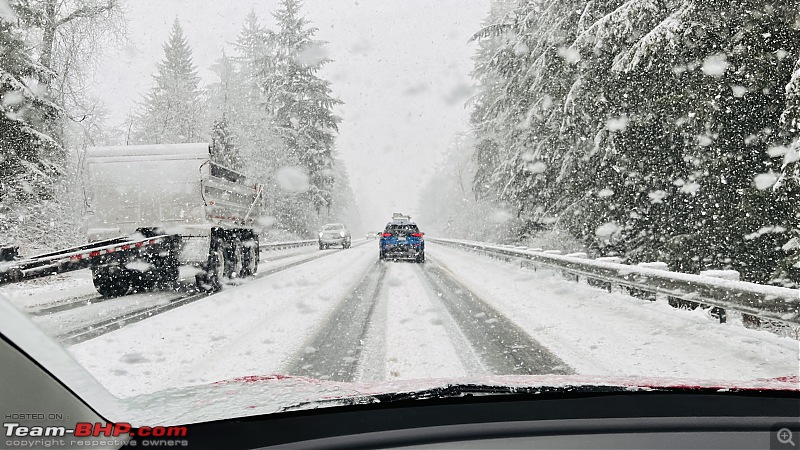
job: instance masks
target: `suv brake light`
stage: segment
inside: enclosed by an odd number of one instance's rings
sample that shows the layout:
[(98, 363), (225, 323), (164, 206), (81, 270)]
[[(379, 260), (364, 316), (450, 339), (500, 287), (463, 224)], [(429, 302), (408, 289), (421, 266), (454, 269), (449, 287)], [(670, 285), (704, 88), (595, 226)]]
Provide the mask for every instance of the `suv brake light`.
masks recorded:
[(421, 237), (424, 235), (421, 233), (413, 233), (412, 236), (415, 237)]
[(388, 237), (393, 236), (391, 235), (393, 234), (384, 232), (382, 235), (382, 237)]

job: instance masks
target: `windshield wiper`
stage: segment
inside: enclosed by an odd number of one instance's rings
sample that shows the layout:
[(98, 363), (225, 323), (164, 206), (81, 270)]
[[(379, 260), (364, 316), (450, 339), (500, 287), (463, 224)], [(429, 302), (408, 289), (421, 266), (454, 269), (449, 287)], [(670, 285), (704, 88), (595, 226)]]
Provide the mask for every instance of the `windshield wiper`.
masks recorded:
[[(348, 406), (365, 404), (390, 403), (417, 400), (425, 400), (483, 396), (528, 395), (537, 395), (549, 393), (572, 394), (629, 392), (641, 389), (627, 386), (589, 385), (545, 386), (514, 386), (471, 384), (448, 384), (448, 385), (415, 391), (385, 393), (359, 396), (313, 400), (296, 403), (282, 408), (280, 412), (310, 409), (318, 407), (341, 406)], [(645, 388), (649, 390), (658, 390), (651, 388)]]
[(624, 392), (631, 391), (630, 387), (620, 386), (572, 385), (568, 386), (514, 386), (471, 384), (450, 384), (448, 385), (419, 391), (381, 394), (373, 396), (380, 402), (393, 402), (409, 400), (418, 400), (465, 397), (470, 396), (521, 395), (536, 395), (555, 392), (564, 393)]

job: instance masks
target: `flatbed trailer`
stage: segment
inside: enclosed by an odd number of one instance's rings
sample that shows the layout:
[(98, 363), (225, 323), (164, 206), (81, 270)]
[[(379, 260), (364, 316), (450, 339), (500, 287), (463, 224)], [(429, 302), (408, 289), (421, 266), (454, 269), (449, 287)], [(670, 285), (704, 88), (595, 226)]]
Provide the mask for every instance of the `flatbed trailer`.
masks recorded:
[(91, 268), (95, 287), (104, 296), (124, 295), (132, 290), (152, 288), (160, 284), (173, 284), (178, 280), (181, 266), (197, 268), (195, 280), (200, 290), (217, 291), (225, 278), (245, 277), (256, 273), (259, 259), (259, 219), (262, 212), (262, 186), (244, 175), (215, 163), (211, 160), (211, 145), (205, 143), (103, 147), (90, 147), (86, 152), (87, 244), (29, 258), (17, 258), (14, 251), (7, 248), (0, 253), (12, 261), (0, 262), (0, 284), (86, 268)]
[(16, 248), (12, 246), (3, 246), (3, 253), (10, 256), (0, 262), (0, 285), (28, 280), (92, 267), (94, 265), (106, 263), (113, 258), (143, 258), (150, 254), (161, 254), (166, 251), (173, 251), (180, 236), (170, 235), (162, 235), (132, 240), (125, 237), (121, 237), (100, 241), (25, 258), (20, 258)]

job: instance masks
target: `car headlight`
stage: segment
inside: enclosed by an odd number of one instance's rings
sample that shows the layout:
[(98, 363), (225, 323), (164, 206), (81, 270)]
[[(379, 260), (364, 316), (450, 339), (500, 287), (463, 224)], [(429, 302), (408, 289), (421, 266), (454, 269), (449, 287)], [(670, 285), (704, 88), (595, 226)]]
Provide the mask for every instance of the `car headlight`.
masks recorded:
[(341, 231), (340, 234), (341, 237), (345, 237), (345, 232), (343, 231)]

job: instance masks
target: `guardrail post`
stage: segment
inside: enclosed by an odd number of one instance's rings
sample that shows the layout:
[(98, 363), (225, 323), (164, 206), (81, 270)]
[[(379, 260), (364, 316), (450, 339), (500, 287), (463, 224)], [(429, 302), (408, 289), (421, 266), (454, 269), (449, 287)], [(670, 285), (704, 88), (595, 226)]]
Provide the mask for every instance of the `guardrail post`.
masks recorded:
[(756, 329), (761, 328), (762, 324), (761, 319), (756, 316), (746, 313), (742, 313), (742, 322), (744, 326), (748, 328), (752, 328)]
[[(733, 270), (709, 270), (705, 271), (701, 271), (699, 275), (736, 281), (740, 281), (740, 272)], [(727, 318), (725, 309), (718, 307), (712, 307), (710, 311), (710, 315), (719, 319), (719, 323), (725, 323)]]
[[(580, 259), (588, 259), (588, 254), (584, 252), (577, 252), (573, 253), (570, 253), (563, 256), (568, 257)], [(575, 281), (579, 283), (580, 281), (580, 275), (576, 273), (574, 276), (575, 276)], [(568, 274), (566, 271), (564, 274), (566, 278)]]
[[(600, 279), (595, 278), (587, 277), (587, 283), (591, 286), (597, 287), (605, 290), (610, 293), (613, 289), (613, 283)], [(622, 264), (622, 258), (614, 256), (610, 257), (599, 257), (595, 259), (595, 261), (602, 262), (607, 262), (617, 264)]]
[(0, 262), (5, 262), (12, 261), (17, 258), (18, 258), (19, 254), (18, 247), (13, 245), (6, 244), (2, 244), (0, 247)]
[(667, 296), (668, 304), (673, 307), (677, 309), (682, 309), (693, 310), (697, 308), (700, 304), (696, 302), (688, 300), (684, 300), (673, 296)]
[[(650, 301), (657, 301), (657, 296), (655, 293), (645, 290), (638, 289), (630, 287), (628, 289), (629, 294), (635, 297), (643, 299)], [(639, 267), (658, 270), (669, 271), (668, 264), (663, 262), (658, 261), (654, 262), (643, 262), (636, 265)]]

